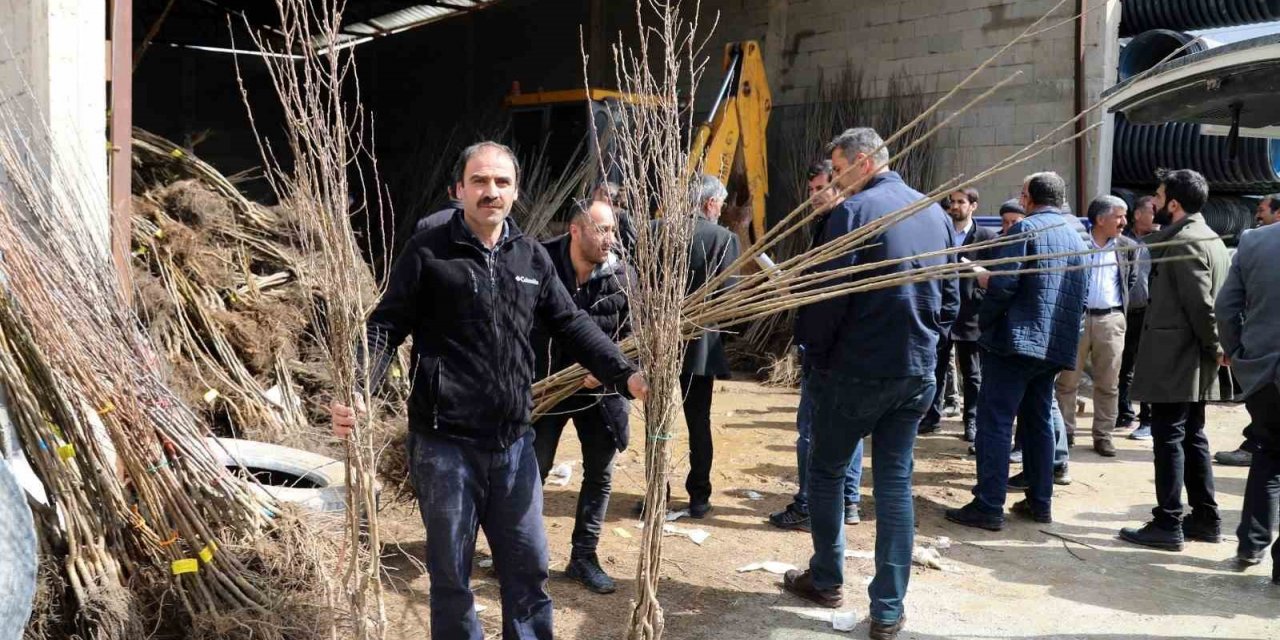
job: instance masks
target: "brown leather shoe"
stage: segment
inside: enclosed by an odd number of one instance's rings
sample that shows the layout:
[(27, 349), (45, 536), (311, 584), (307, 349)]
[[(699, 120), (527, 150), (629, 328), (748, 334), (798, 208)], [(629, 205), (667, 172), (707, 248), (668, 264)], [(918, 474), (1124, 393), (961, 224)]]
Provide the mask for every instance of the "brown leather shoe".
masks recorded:
[(902, 629), (905, 623), (906, 615), (902, 615), (896, 622), (887, 624), (872, 620), (869, 631), (869, 636), (871, 640), (894, 640)]
[(1095, 440), (1094, 445), (1094, 449), (1097, 454), (1104, 457), (1116, 457), (1117, 453), (1116, 449), (1111, 441), (1107, 440)]
[(839, 608), (843, 605), (842, 588), (838, 587), (827, 589), (819, 589), (813, 585), (811, 572), (807, 570), (803, 571), (794, 569), (787, 571), (784, 575), (783, 587), (786, 591), (826, 608)]

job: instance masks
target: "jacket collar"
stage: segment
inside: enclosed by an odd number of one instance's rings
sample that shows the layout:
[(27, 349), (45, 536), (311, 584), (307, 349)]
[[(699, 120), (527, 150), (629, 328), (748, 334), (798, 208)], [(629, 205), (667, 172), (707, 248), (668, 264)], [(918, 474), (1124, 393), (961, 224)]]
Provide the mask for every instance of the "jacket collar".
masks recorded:
[(1188, 226), (1194, 223), (1204, 224), (1204, 218), (1202, 213), (1195, 213), (1186, 216), (1177, 222), (1164, 227), (1160, 230), (1152, 233), (1144, 237), (1144, 242), (1152, 244), (1170, 240)]
[(898, 172), (890, 170), (875, 175), (868, 181), (862, 191), (864, 192), (885, 183), (896, 182), (902, 184), (903, 180)]
[[(557, 273), (564, 285), (572, 292), (578, 285), (576, 272), (570, 254), (571, 238), (569, 234), (565, 234), (549, 241), (544, 245), (554, 260)], [(587, 282), (611, 276), (619, 269), (621, 262), (615, 253), (611, 252), (606, 263), (596, 266), (588, 277)]]
[[(466, 224), (464, 220), (464, 212), (459, 208), (454, 213), (449, 223), (451, 240), (456, 243), (468, 245), (487, 253), (489, 250), (476, 236)], [(501, 249), (524, 235), (513, 220), (509, 215), (504, 221), (503, 235), (493, 250)]]

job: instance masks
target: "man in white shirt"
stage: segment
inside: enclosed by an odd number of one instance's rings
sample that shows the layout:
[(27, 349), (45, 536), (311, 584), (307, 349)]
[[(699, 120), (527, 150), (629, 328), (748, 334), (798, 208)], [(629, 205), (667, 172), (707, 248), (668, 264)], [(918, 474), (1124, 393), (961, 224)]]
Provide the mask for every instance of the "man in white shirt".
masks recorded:
[(1086, 313), (1080, 341), (1076, 369), (1060, 373), (1056, 383), (1057, 398), (1069, 434), (1074, 434), (1076, 425), (1076, 395), (1086, 362), (1091, 364), (1094, 406), (1092, 432), (1095, 452), (1104, 457), (1115, 457), (1116, 451), (1112, 439), (1118, 412), (1118, 388), (1126, 325), (1126, 310), (1130, 289), (1136, 277), (1130, 252), (1136, 244), (1121, 234), (1126, 224), (1127, 206), (1124, 201), (1114, 196), (1106, 195), (1097, 198), (1090, 204), (1087, 215), (1091, 226), (1092, 249), (1098, 252), (1089, 255), (1090, 266)]

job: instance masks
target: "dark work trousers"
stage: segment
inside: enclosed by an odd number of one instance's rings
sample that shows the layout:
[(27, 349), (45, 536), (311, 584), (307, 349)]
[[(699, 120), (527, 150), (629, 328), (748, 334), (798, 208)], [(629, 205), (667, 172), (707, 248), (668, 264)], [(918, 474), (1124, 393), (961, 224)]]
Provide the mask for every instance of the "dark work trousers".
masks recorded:
[(959, 366), (956, 374), (961, 380), (964, 425), (976, 424), (978, 390), (981, 386), (981, 375), (980, 350), (976, 342), (956, 341), (944, 335), (939, 341), (937, 365), (935, 372), (936, 391), (932, 402), (921, 422), (926, 428), (940, 423), (947, 399), (944, 389), (950, 377), (951, 354), (954, 346)]
[(1185, 485), (1188, 503), (1192, 509), (1191, 516), (1205, 522), (1220, 522), (1220, 516), (1215, 497), (1211, 452), (1204, 430), (1205, 422), (1205, 402), (1189, 403), (1152, 403), (1152, 432), (1154, 444), (1155, 478), (1157, 505), (1152, 511), (1156, 525), (1171, 530), (1179, 527), (1183, 516), (1182, 492)]
[(713, 457), (713, 447), (710, 416), (715, 378), (708, 376), (698, 376), (682, 375), (680, 381), (683, 400), (683, 410), (689, 433), (690, 452), (689, 457), (690, 471), (686, 481), (686, 488), (691, 504), (697, 504), (709, 502), (712, 490), (710, 477)]
[(1139, 410), (1136, 415), (1128, 394), (1133, 381), (1138, 346), (1142, 331), (1145, 314), (1145, 308), (1130, 310), (1127, 315), (1125, 337), (1118, 388), (1118, 415), (1117, 426), (1126, 425), (1136, 420), (1139, 424), (1149, 424), (1151, 420), (1149, 403), (1140, 403)]
[(484, 640), (469, 583), (478, 528), (482, 528), (489, 543), (499, 584), (503, 618), (502, 640), (551, 640), (553, 636), (553, 606), (545, 587), (548, 577), (548, 550), (542, 514), (542, 492), (533, 444), (535, 436), (531, 431), (504, 449), (490, 450), (436, 436), (410, 433), (408, 452), (411, 478), (415, 487), (426, 532), (426, 565), (430, 583), (429, 597), (432, 640)]
[(1023, 468), (1028, 487), (1025, 493), (1034, 511), (1050, 510), (1051, 506), (1055, 452), (1055, 437), (1052, 414), (1054, 383), (1059, 367), (1044, 361), (1016, 355), (1002, 355), (991, 352), (983, 352), (983, 365), (986, 381), (980, 392), (976, 445), (977, 463), (977, 482), (973, 490), (977, 507), (986, 514), (1003, 514), (1008, 490), (1009, 466), (1009, 447), (1016, 418), (1023, 432)]
[(613, 434), (606, 424), (602, 408), (596, 404), (575, 411), (559, 413), (554, 409), (534, 423), (534, 431), (536, 438), (534, 446), (543, 483), (553, 465), (560, 437), (568, 421), (572, 419), (581, 444), (583, 463), (583, 476), (577, 502), (572, 540), (572, 558), (589, 557), (596, 552), (610, 497), (616, 445)]
[[(1239, 557), (1252, 557), (1263, 552), (1272, 541), (1272, 533), (1277, 521), (1277, 502), (1280, 498), (1280, 391), (1275, 384), (1270, 384), (1246, 398), (1246, 405), (1252, 419), (1252, 430), (1260, 449), (1253, 454), (1245, 490), (1241, 522), (1237, 530)], [(1272, 547), (1273, 569), (1273, 579), (1280, 579), (1280, 543)]]

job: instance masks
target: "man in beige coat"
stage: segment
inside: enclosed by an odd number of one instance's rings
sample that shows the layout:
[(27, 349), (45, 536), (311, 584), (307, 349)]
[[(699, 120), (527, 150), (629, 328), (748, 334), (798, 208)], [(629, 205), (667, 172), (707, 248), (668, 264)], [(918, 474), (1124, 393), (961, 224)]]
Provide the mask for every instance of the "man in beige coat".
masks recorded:
[[(1210, 448), (1204, 431), (1205, 402), (1216, 398), (1217, 372), (1223, 357), (1213, 313), (1215, 299), (1227, 276), (1230, 261), (1225, 245), (1207, 225), (1200, 212), (1208, 197), (1208, 186), (1203, 176), (1191, 170), (1162, 171), (1156, 197), (1156, 221), (1163, 229), (1147, 238), (1150, 245), (1168, 241), (1182, 244), (1151, 248), (1150, 300), (1139, 345), (1131, 397), (1151, 404), (1157, 505), (1153, 510), (1153, 520), (1139, 528), (1122, 528), (1119, 537), (1132, 543), (1180, 552), (1186, 539), (1217, 543), (1221, 541), (1219, 509), (1215, 500)], [(1191, 513), (1184, 521), (1182, 498), (1184, 483)]]

